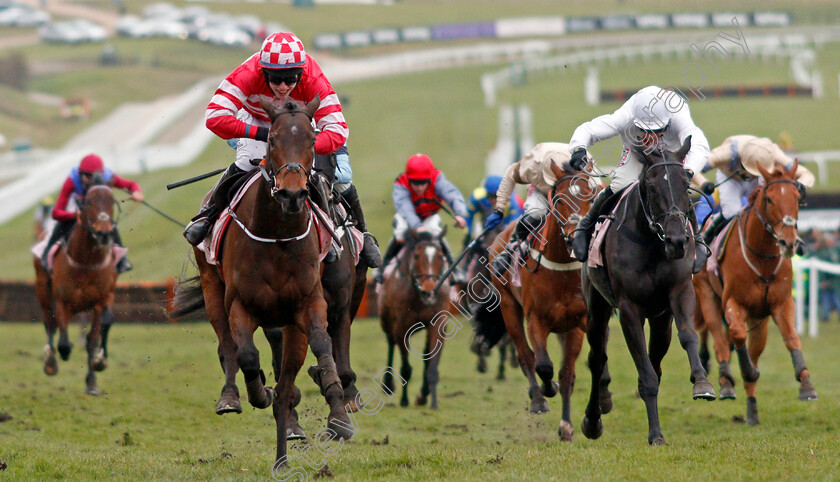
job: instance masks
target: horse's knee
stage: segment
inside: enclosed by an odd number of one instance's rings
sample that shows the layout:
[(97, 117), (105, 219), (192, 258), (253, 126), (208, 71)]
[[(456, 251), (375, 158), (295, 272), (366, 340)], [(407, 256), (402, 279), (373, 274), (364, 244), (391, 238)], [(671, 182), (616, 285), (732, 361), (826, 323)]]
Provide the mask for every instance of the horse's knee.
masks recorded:
[(241, 348), (237, 354), (237, 361), (246, 381), (249, 382), (259, 376), (260, 365), (259, 362), (259, 354), (256, 348)]
[(658, 378), (654, 376), (649, 379), (645, 378), (640, 378), (638, 386), (639, 394), (642, 399), (655, 398), (658, 394), (659, 383)]
[(553, 366), (550, 362), (546, 363), (541, 363), (535, 366), (535, 370), (540, 379), (544, 380), (551, 380), (553, 376), (554, 371)]

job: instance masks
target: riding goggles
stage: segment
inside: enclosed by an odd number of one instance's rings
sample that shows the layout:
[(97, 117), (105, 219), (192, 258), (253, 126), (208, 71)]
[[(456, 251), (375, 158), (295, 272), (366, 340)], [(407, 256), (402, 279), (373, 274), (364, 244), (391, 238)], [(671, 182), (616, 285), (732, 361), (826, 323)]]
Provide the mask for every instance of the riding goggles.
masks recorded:
[(288, 86), (298, 83), (301, 77), (302, 71), (300, 70), (293, 71), (283, 70), (277, 71), (265, 70), (266, 79), (271, 83), (277, 85), (284, 83)]

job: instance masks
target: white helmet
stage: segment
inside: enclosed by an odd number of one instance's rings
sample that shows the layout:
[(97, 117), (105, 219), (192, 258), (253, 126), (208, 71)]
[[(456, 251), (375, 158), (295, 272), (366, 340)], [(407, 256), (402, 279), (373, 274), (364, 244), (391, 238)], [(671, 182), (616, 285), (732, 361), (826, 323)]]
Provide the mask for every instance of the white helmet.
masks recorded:
[[(671, 96), (677, 95), (674, 93), (656, 86), (648, 86), (637, 92), (633, 97), (633, 102), (632, 111), (634, 124), (641, 129), (651, 131), (658, 131), (666, 128), (670, 122), (672, 114), (672, 108), (668, 105), (672, 101)], [(683, 100), (678, 97), (680, 101), (679, 107), (681, 108)], [(679, 108), (673, 110), (675, 113)]]

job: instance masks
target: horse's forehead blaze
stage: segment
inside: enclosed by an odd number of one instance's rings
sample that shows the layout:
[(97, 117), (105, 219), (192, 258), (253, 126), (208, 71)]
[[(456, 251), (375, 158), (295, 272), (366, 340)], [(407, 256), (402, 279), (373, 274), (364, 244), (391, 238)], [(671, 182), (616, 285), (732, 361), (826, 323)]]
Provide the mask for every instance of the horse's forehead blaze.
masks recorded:
[(430, 245), (430, 246), (425, 247), (425, 254), (430, 265), (433, 263), (435, 256), (437, 250), (436, 247)]

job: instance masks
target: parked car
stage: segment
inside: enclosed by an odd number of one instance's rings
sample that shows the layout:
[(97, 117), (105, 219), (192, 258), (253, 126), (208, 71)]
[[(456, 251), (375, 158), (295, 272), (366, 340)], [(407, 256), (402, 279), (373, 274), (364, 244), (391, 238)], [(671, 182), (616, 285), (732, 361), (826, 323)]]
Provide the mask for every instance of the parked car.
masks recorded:
[(50, 17), (49, 13), (43, 10), (36, 9), (26, 6), (12, 6), (7, 8), (0, 10), (0, 26), (33, 27), (42, 25), (50, 21)]
[(39, 37), (44, 41), (50, 43), (76, 44), (88, 42), (97, 42), (104, 41), (107, 37), (107, 32), (104, 27), (83, 19), (55, 22), (44, 25), (38, 30)]

